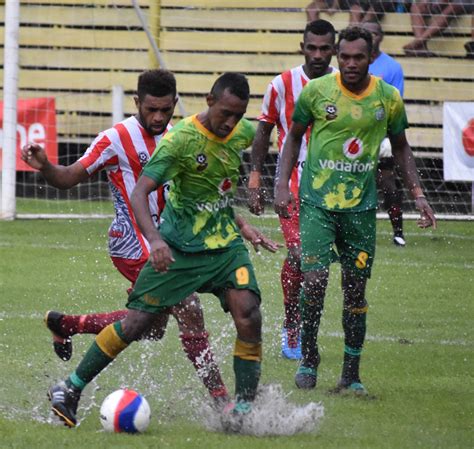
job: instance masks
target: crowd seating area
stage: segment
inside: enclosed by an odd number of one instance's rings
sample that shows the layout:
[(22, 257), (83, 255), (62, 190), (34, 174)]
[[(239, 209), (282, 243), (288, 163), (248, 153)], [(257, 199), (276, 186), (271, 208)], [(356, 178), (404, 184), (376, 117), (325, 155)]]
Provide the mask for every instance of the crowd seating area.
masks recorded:
[[(21, 0), (19, 97), (54, 96), (56, 100), (58, 137), (60, 144), (86, 144), (101, 130), (110, 126), (112, 119), (112, 86), (121, 85), (125, 92), (125, 114), (133, 114), (135, 109), (132, 98), (138, 74), (144, 69), (158, 66), (157, 58), (130, 0)], [(252, 96), (247, 115), (253, 120), (259, 113), (262, 97), (269, 81), (277, 74), (302, 62), (302, 57), (298, 52), (306, 17), (304, 9), (309, 0), (170, 0), (137, 0), (151, 33), (161, 52), (167, 67), (176, 74), (181, 99), (187, 115), (202, 110), (204, 98), (216, 76), (224, 71), (238, 71), (246, 73), (250, 81)], [(465, 58), (464, 43), (471, 39), (471, 16), (460, 16), (441, 36), (431, 39), (428, 48), (438, 56), (429, 58), (405, 57), (402, 48), (412, 37), (409, 13), (387, 13), (381, 23), (385, 32), (382, 50), (397, 58), (406, 73), (405, 96), (410, 125), (407, 136), (418, 157), (440, 159), (442, 148), (442, 101), (474, 101), (474, 62)], [(330, 16), (322, 14), (322, 18), (330, 20), (338, 30), (347, 26), (349, 14), (344, 11)], [(0, 34), (0, 57), (3, 62), (4, 23), (2, 19)], [(0, 5), (0, 19), (4, 17), (5, 5)]]
[[(61, 142), (86, 141), (98, 131), (110, 125), (112, 101), (111, 90), (113, 85), (122, 85), (127, 94), (125, 112), (133, 113), (132, 95), (138, 72), (158, 64), (130, 0), (105, 1), (69, 0), (30, 0), (21, 3), (20, 56), (21, 69), (19, 83), (21, 97), (55, 96), (58, 115), (58, 128)], [(247, 115), (252, 118), (257, 116), (266, 86), (274, 75), (302, 62), (298, 49), (306, 19), (304, 11), (305, 1), (291, 1), (292, 8), (284, 8), (290, 2), (277, 0), (258, 0), (250, 2), (243, 0), (163, 0), (159, 2), (140, 0), (139, 2), (168, 68), (176, 73), (180, 93), (187, 113), (197, 112), (203, 105), (203, 97), (217, 74), (229, 70), (248, 73), (253, 97)], [(474, 77), (473, 63), (463, 58), (463, 43), (469, 39), (470, 17), (464, 16), (455, 22), (444, 35), (430, 41), (430, 49), (441, 56), (433, 58), (404, 57), (402, 47), (411, 37), (409, 14), (388, 13), (382, 21), (386, 36), (382, 45), (384, 51), (398, 58), (404, 68), (406, 79), (406, 100), (411, 128), (409, 132), (410, 141), (415, 148), (437, 148), (441, 147), (442, 102), (446, 100), (474, 100), (472, 84)], [(328, 17), (339, 30), (347, 25), (348, 14), (342, 12)], [(0, 35), (3, 41), (3, 28)]]

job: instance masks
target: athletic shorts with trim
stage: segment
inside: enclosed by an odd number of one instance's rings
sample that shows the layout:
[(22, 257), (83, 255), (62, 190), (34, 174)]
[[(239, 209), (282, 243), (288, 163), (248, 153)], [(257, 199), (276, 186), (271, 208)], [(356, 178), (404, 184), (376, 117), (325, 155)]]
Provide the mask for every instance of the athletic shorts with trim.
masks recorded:
[(295, 202), (294, 207), (291, 203), (288, 207), (288, 211), (290, 215), (290, 218), (285, 218), (279, 217), (281, 229), (284, 237), (287, 248), (294, 247), (301, 247), (300, 232), (299, 220), (300, 208), (300, 203), (298, 198), (295, 198)]
[(147, 261), (149, 257), (144, 255), (139, 259), (129, 259), (111, 256), (111, 260), (114, 265), (121, 274), (132, 283), (132, 288), (135, 283), (141, 270)]
[(375, 254), (376, 230), (376, 209), (360, 212), (350, 212), (330, 211), (301, 201), (300, 223), (302, 250), (302, 261), (301, 270), (305, 272), (328, 268), (332, 260), (332, 249), (334, 245), (338, 251), (341, 265), (343, 269), (349, 270), (363, 277), (370, 277), (372, 267)]
[(219, 298), (224, 311), (228, 311), (225, 301), (225, 294), (227, 289), (251, 290), (260, 298), (260, 292), (248, 251), (244, 243), (227, 249), (190, 253), (180, 251), (170, 246), (174, 260), (167, 272), (156, 272), (152, 267), (150, 261), (145, 264), (128, 299), (127, 308), (152, 313), (159, 313), (180, 302), (196, 291), (202, 293), (211, 293)]

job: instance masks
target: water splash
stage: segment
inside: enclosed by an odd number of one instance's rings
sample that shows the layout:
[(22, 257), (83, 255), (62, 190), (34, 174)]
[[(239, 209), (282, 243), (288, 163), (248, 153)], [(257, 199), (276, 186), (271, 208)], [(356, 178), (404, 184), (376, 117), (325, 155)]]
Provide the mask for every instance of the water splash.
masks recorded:
[[(239, 433), (258, 437), (292, 435), (299, 433), (309, 433), (317, 430), (324, 415), (324, 408), (322, 404), (313, 402), (303, 405), (294, 404), (288, 401), (288, 396), (284, 394), (282, 387), (278, 384), (270, 384), (260, 387), (258, 395), (249, 414), (244, 416)], [(200, 418), (206, 429), (217, 432), (227, 432), (221, 418), (221, 414), (208, 402), (200, 406)]]

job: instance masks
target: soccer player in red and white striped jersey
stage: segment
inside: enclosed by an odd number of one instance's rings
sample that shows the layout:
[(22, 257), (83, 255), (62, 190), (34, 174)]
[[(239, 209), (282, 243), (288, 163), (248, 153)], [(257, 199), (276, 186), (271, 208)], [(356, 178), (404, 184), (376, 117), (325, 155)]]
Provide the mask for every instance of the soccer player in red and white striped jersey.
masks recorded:
[[(106, 172), (114, 203), (115, 217), (109, 229), (109, 254), (114, 264), (121, 274), (134, 284), (141, 269), (149, 257), (149, 245), (137, 225), (130, 202), (130, 197), (142, 169), (154, 151), (161, 138), (171, 127), (170, 123), (177, 100), (176, 83), (173, 73), (164, 70), (149, 70), (139, 75), (136, 100), (137, 114), (100, 133), (80, 159), (68, 166), (54, 165), (49, 162), (44, 151), (39, 145), (33, 144), (22, 149), (22, 159), (31, 166), (39, 170), (49, 184), (61, 189), (68, 189), (88, 179), (97, 172), (102, 170)], [(202, 310), (197, 295), (193, 294), (180, 304), (171, 308), (169, 312), (176, 318), (184, 351), (195, 367), (201, 379), (213, 398), (227, 400), (228, 394), (210, 348)], [(72, 355), (71, 337), (79, 332), (97, 334), (108, 325), (125, 318), (127, 309), (108, 313), (76, 315), (68, 315), (51, 311), (46, 314), (46, 324), (53, 334), (55, 351), (60, 358), (67, 361)], [(154, 221), (158, 223), (160, 213), (165, 205), (166, 185), (149, 195), (149, 205)], [(161, 338), (164, 334), (169, 314), (157, 315), (157, 321), (148, 338)]]
[[(146, 163), (164, 134), (172, 127), (169, 123), (160, 134), (150, 134), (140, 123), (136, 116), (132, 116), (101, 133), (78, 161), (90, 177), (101, 169), (106, 171), (114, 203), (115, 217), (109, 229), (109, 253), (114, 263), (122, 274), (133, 283), (136, 276), (135, 272), (130, 272), (134, 265), (130, 260), (135, 260), (140, 265), (148, 259), (148, 244), (137, 227), (130, 205), (130, 196), (143, 167)], [(164, 197), (167, 186), (161, 186), (159, 190), (151, 193), (149, 197), (150, 210), (156, 224), (166, 201)]]
[[(249, 182), (249, 210), (259, 216), (264, 210), (264, 199), (261, 187), (261, 174), (265, 159), (268, 154), (272, 130), (276, 124), (278, 135), (278, 147), (280, 152), (286, 140), (291, 123), (295, 104), (304, 86), (312, 79), (318, 78), (337, 70), (329, 64), (335, 51), (335, 28), (326, 20), (317, 20), (307, 24), (300, 47), (305, 59), (305, 63), (282, 73), (272, 80), (267, 89), (263, 102), (261, 115), (258, 117), (259, 123), (251, 154), (251, 170)], [(299, 211), (298, 190), (301, 173), (306, 156), (307, 141), (310, 133), (309, 128), (302, 142), (298, 161), (292, 173), (290, 184), (290, 188), (295, 200), (290, 219), (279, 218), (288, 253), (282, 268), (281, 281), (284, 299), (285, 317), (282, 333), (282, 356), (293, 359), (301, 359), (301, 351), (299, 333), (300, 323), (299, 304), (300, 290), (303, 277), (300, 267), (301, 247), (299, 229)], [(278, 178), (278, 166), (276, 176)]]

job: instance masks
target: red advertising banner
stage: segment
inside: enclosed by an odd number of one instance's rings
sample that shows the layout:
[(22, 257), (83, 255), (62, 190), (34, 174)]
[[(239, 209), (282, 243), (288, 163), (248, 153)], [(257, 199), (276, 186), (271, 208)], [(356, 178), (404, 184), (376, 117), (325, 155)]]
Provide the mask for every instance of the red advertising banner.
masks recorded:
[[(17, 105), (17, 159), (16, 163), (17, 171), (34, 171), (20, 159), (20, 148), (29, 143), (36, 143), (45, 148), (48, 158), (53, 164), (57, 163), (58, 157), (55, 102), (55, 98), (33, 98), (29, 99), (19, 99)], [(3, 147), (3, 102), (0, 102), (0, 169), (2, 165)]]

